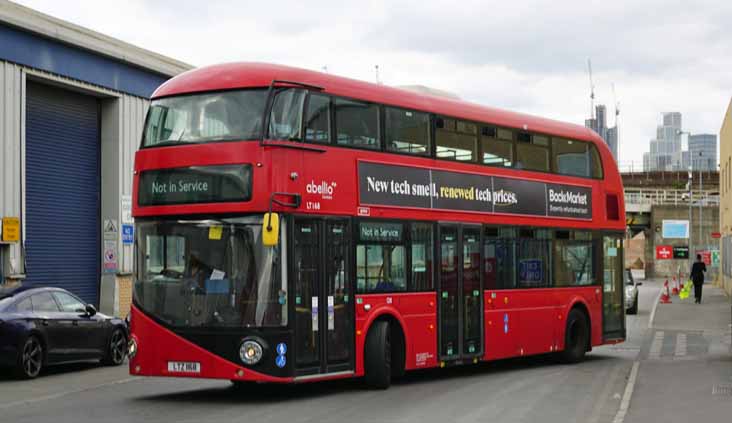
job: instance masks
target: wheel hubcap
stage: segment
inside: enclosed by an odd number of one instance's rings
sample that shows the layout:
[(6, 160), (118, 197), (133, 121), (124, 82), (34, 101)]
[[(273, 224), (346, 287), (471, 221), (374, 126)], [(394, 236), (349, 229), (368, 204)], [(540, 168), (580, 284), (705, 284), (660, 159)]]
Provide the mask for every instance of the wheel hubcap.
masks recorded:
[(126, 344), (125, 339), (121, 332), (118, 331), (113, 334), (110, 345), (111, 358), (115, 364), (121, 363), (124, 359), (126, 352), (127, 348)]
[(24, 346), (22, 360), (23, 369), (26, 375), (32, 377), (36, 376), (40, 372), (42, 361), (42, 349), (40, 343), (34, 338), (30, 338)]

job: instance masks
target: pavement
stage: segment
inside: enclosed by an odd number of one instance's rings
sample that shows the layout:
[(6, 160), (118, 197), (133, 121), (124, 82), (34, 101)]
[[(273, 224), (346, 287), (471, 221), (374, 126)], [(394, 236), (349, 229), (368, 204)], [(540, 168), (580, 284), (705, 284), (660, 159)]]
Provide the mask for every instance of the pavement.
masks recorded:
[[(697, 422), (730, 421), (732, 414), (732, 309), (729, 297), (719, 288), (708, 283), (703, 287), (702, 304), (695, 304), (693, 296), (681, 301), (678, 296), (672, 296), (670, 304), (658, 304), (653, 318), (646, 332), (638, 359), (639, 369), (630, 405), (625, 421), (632, 422)], [(645, 281), (646, 289), (653, 288), (659, 293), (662, 288), (662, 280)]]

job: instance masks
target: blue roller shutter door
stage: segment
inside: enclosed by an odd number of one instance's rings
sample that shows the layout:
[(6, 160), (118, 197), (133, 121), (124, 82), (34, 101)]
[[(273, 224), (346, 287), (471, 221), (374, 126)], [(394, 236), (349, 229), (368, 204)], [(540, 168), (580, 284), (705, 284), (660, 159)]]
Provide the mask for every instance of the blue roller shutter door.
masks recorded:
[(50, 86), (28, 82), (27, 86), (26, 105), (26, 264), (27, 282), (33, 285), (62, 287), (78, 295), (86, 302), (98, 305), (100, 262), (100, 165), (99, 105), (96, 98)]

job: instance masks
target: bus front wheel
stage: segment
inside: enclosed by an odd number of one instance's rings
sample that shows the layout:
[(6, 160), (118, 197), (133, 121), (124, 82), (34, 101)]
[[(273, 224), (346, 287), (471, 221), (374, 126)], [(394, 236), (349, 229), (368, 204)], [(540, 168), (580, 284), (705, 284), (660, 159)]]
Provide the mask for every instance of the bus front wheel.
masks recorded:
[(589, 338), (589, 326), (585, 314), (577, 309), (572, 309), (567, 318), (567, 322), (565, 334), (565, 348), (560, 354), (561, 360), (566, 363), (577, 363), (583, 360), (586, 352)]
[(385, 321), (376, 321), (372, 326), (367, 335), (365, 347), (365, 375), (366, 383), (373, 388), (382, 389), (388, 388), (391, 382), (391, 332), (389, 323)]

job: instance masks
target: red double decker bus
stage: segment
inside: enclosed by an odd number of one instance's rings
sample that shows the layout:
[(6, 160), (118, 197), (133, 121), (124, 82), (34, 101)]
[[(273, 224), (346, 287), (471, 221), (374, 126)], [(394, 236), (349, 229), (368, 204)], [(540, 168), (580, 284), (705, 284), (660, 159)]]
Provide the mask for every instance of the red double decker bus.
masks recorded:
[(592, 347), (625, 339), (622, 238), (625, 227), (622, 183), (612, 155), (600, 137), (583, 127), (290, 67), (242, 62), (201, 68), (173, 78), (155, 91), (135, 162), (133, 212), (136, 221), (134, 302), (131, 313), (130, 374), (148, 376), (179, 376), (284, 383), (364, 376), (372, 386), (385, 387), (406, 371), (554, 352), (567, 362), (579, 362)]

